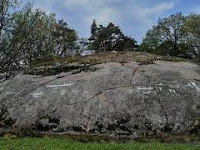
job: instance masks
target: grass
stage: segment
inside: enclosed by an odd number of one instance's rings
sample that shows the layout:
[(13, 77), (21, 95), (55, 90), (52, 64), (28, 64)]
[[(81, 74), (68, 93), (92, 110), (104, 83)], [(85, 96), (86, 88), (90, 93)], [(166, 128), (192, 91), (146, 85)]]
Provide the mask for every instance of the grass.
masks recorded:
[(136, 142), (122, 143), (114, 143), (116, 142), (110, 143), (84, 143), (73, 141), (68, 140), (64, 138), (13, 138), (15, 139), (7, 138), (0, 138), (0, 150), (199, 150), (200, 148), (200, 144), (183, 144), (163, 143), (156, 142), (150, 143), (140, 143)]
[[(26, 69), (26, 73), (28, 74), (41, 75), (53, 75), (58, 74), (62, 72), (67, 72), (67, 70), (71, 70), (66, 68), (62, 68), (63, 65), (74, 63), (83, 64), (91, 66), (98, 64), (114, 62), (120, 63), (122, 64), (130, 62), (137, 62), (142, 65), (146, 65), (153, 64), (158, 60), (169, 61), (175, 62), (184, 61), (190, 61), (185, 59), (176, 57), (165, 56), (161, 56), (153, 54), (142, 52), (119, 52), (117, 53), (105, 52), (103, 53), (95, 54), (87, 56), (76, 56), (64, 58), (54, 58), (46, 60), (38, 60), (31, 63), (30, 67)], [(53, 74), (50, 73), (53, 72)]]
[(159, 60), (176, 62), (185, 61), (189, 61), (186, 59), (177, 57), (165, 56), (161, 56), (144, 52), (119, 52), (117, 53), (105, 52), (103, 53), (95, 54), (87, 56), (75, 56), (63, 58), (54, 58), (51, 60), (39, 60), (33, 61), (30, 65), (30, 69), (47, 66), (52, 66), (60, 64), (78, 63), (83, 64), (88, 64), (93, 65), (105, 63), (114, 62), (122, 63), (133, 62), (137, 62), (140, 64), (145, 65), (152, 64), (156, 61)]
[(89, 64), (94, 65), (103, 63), (116, 62), (122, 63), (131, 62), (135, 61), (141, 64), (151, 64), (155, 61), (160, 60), (177, 62), (180, 61), (186, 61), (186, 59), (175, 57), (165, 56), (161, 56), (153, 54), (142, 52), (119, 52), (117, 53), (105, 52), (103, 53), (95, 54), (87, 56), (78, 56), (63, 58), (55, 58), (52, 60), (44, 61), (46, 60), (41, 60), (35, 61), (31, 63), (31, 67), (50, 66), (57, 64), (71, 63), (78, 62), (82, 64)]

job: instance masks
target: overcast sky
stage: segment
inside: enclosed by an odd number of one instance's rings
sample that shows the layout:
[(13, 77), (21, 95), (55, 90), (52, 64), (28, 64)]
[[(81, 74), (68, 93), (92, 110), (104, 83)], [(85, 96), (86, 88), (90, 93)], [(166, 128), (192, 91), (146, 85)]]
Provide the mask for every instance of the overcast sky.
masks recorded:
[(38, 7), (50, 13), (55, 13), (58, 19), (62, 19), (68, 22), (69, 26), (77, 30), (80, 37), (88, 37), (90, 34), (90, 27), (93, 19), (96, 19), (99, 24), (103, 24), (105, 25), (110, 22), (113, 22), (120, 27), (125, 34), (133, 37), (140, 43), (145, 34), (147, 30), (151, 28), (152, 25), (156, 24), (157, 20), (166, 16), (168, 16), (174, 13), (181, 12), (184, 14), (195, 13), (200, 13), (200, 0), (30, 0), (34, 5), (34, 7)]

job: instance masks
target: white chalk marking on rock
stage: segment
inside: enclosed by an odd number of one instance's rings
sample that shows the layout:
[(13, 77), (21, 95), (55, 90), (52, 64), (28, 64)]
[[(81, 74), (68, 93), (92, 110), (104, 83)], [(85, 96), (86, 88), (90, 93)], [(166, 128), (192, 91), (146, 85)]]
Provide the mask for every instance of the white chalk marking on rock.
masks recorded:
[(43, 92), (35, 92), (37, 93), (33, 93), (32, 95), (34, 98), (38, 98), (42, 96), (43, 94)]
[(150, 94), (153, 89), (152, 87), (137, 87), (137, 91), (140, 92), (142, 92), (144, 94)]
[(144, 91), (141, 93), (146, 94), (150, 94), (152, 92), (150, 91)]
[(198, 91), (200, 91), (200, 89), (198, 85), (194, 82), (191, 82), (191, 85)]
[(162, 89), (163, 88), (159, 87), (159, 90), (162, 91)]
[(66, 91), (64, 90), (63, 90), (60, 92), (62, 96), (65, 95)]
[(88, 94), (88, 91), (84, 91), (83, 94)]
[(180, 85), (178, 84), (174, 85), (169, 85), (171, 89), (172, 88), (180, 88)]
[(176, 94), (174, 93), (176, 93), (176, 90), (172, 89), (168, 89), (170, 93)]
[(159, 84), (156, 85), (158, 86), (163, 86), (163, 84), (161, 83)]
[(63, 87), (69, 87), (75, 85), (75, 82), (68, 82), (70, 83), (65, 83), (61, 85), (47, 85), (48, 88), (52, 88)]
[(194, 88), (198, 91), (200, 91), (200, 87), (194, 82), (190, 82), (192, 83), (189, 83), (185, 86), (189, 87)]
[(190, 84), (192, 83), (188, 83), (188, 84), (184, 86), (189, 87), (193, 88), (194, 87)]
[(150, 90), (154, 89), (151, 87), (137, 87), (138, 91)]
[(137, 87), (137, 88), (133, 90), (134, 89), (130, 89), (128, 90), (129, 94), (131, 94), (135, 92), (142, 92), (144, 94), (150, 94), (153, 89), (152, 87)]
[(129, 92), (128, 90), (129, 94), (135, 93), (134, 92), (137, 90), (130, 90), (129, 88)]

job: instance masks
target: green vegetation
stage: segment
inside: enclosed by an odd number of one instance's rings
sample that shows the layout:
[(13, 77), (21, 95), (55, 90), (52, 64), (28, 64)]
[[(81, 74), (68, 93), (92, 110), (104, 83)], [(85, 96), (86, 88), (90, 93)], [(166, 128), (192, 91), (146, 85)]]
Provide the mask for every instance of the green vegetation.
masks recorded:
[(194, 14), (186, 16), (185, 16), (180, 13), (178, 13), (165, 18), (159, 20), (157, 25), (153, 26), (146, 34), (145, 38), (144, 38), (140, 48), (141, 51), (144, 51), (167, 56), (167, 55), (186, 58), (195, 58), (200, 59), (200, 54), (199, 50), (200, 44), (200, 15)]
[(185, 144), (161, 143), (157, 142), (149, 143), (140, 143), (136, 142), (122, 143), (83, 143), (74, 141), (70, 141), (63, 138), (29, 138), (13, 139), (1, 138), (0, 141), (0, 149), (3, 150), (37, 150), (87, 150), (198, 150), (200, 149), (200, 145), (198, 144)]
[(94, 69), (91, 69), (91, 66), (104, 63), (108, 63), (112, 62), (121, 63), (122, 65), (129, 62), (137, 62), (141, 65), (145, 65), (154, 64), (156, 60), (157, 61), (168, 61), (175, 62), (188, 61), (190, 60), (178, 57), (166, 56), (161, 56), (153, 54), (142, 52), (119, 52), (117, 53), (106, 52), (102, 53), (96, 53), (92, 55), (84, 56), (77, 56), (62, 58), (56, 58), (52, 60), (48, 61), (42, 61), (42, 60), (31, 63), (30, 67), (26, 69), (25, 73), (27, 74), (36, 75), (41, 75), (45, 76), (54, 75), (58, 74), (62, 72), (77, 71), (94, 71)]
[(151, 64), (158, 60), (169, 61), (176, 62), (185, 61), (189, 61), (189, 60), (182, 58), (178, 57), (166, 56), (161, 56), (144, 52), (119, 52), (117, 53), (106, 52), (102, 53), (96, 53), (92, 55), (84, 56), (77, 56), (62, 58), (56, 58), (52, 60), (46, 61), (43, 60), (35, 61), (32, 62), (29, 69), (32, 68), (34, 68), (42, 66), (51, 66), (57, 64), (62, 64), (73, 63), (77, 62), (81, 64), (87, 64), (94, 65), (104, 63), (114, 62), (123, 63), (130, 62), (134, 61), (143, 64)]
[(91, 36), (89, 39), (89, 47), (91, 50), (95, 50), (97, 52), (114, 51), (134, 51), (137, 47), (135, 39), (132, 38), (124, 35), (118, 26), (116, 26), (112, 23), (109, 23), (106, 28), (102, 25), (97, 25), (95, 19), (91, 27)]
[(54, 57), (66, 57), (71, 55), (75, 55), (79, 46), (77, 42), (78, 38), (76, 31), (68, 27), (68, 25), (65, 21), (56, 19), (55, 14), (48, 14), (43, 11), (38, 9), (34, 9), (32, 5), (28, 3), (24, 6), (20, 6), (17, 0), (1, 0), (0, 5), (0, 68), (0, 74), (6, 73), (8, 77), (12, 74), (25, 68), (32, 62), (38, 60), (48, 61), (54, 59)]

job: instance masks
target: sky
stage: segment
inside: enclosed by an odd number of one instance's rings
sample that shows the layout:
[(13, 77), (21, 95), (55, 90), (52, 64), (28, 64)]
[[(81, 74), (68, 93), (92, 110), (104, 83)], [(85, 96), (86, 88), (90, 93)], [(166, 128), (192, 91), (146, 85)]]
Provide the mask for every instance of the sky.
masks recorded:
[(156, 24), (159, 18), (163, 18), (171, 15), (175, 13), (181, 12), (186, 15), (192, 13), (200, 13), (200, 0), (28, 0), (33, 4), (35, 8), (39, 8), (49, 13), (55, 13), (57, 18), (65, 20), (67, 24), (78, 32), (79, 37), (86, 38), (90, 36), (90, 27), (94, 18), (98, 24), (106, 25), (110, 22), (112, 22), (120, 27), (125, 34), (134, 38), (140, 43), (145, 35), (146, 31)]

